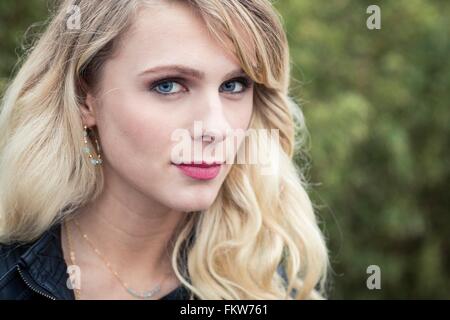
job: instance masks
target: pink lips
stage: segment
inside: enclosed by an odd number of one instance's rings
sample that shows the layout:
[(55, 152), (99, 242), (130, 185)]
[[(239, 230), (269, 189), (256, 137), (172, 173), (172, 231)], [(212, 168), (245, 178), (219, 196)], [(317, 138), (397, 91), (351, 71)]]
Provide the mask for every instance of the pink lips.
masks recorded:
[(187, 164), (182, 164), (176, 165), (184, 174), (192, 178), (200, 180), (209, 180), (215, 178), (219, 174), (222, 164), (220, 163), (216, 163), (208, 164), (203, 162), (198, 164), (193, 163)]

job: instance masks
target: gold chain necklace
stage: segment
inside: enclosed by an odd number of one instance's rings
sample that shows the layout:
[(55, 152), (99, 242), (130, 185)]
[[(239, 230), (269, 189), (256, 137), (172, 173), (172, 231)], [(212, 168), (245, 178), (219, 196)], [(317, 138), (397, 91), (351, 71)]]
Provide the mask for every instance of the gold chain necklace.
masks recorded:
[[(138, 292), (129, 287), (127, 283), (123, 281), (117, 272), (112, 268), (110, 263), (93, 244), (92, 242), (86, 234), (82, 232), (81, 227), (78, 222), (74, 218), (74, 222), (79, 232), (93, 250), (98, 257), (99, 257), (125, 290), (131, 295), (137, 298), (144, 299), (149, 299), (161, 290), (161, 286), (165, 281), (169, 273), (166, 273), (166, 275), (161, 282), (152, 289), (141, 293)], [(72, 248), (71, 241), (70, 232), (66, 223), (66, 232), (68, 236), (69, 247), (71, 264), (75, 264), (75, 254)], [(80, 289), (75, 290), (76, 299), (80, 299), (79, 298), (81, 291)]]
[[(67, 242), (69, 250), (69, 257), (71, 265), (76, 265), (76, 262), (75, 253), (73, 249), (71, 236), (69, 230), (68, 225), (66, 221), (64, 221), (64, 227), (66, 232)], [(76, 300), (80, 300), (81, 290), (80, 288), (73, 287), (75, 298)]]

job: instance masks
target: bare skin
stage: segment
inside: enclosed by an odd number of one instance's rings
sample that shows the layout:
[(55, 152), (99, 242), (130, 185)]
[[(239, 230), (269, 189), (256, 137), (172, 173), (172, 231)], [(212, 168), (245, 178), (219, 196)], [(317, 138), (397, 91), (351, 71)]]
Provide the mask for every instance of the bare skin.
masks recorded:
[[(82, 229), (128, 285), (138, 292), (152, 289), (168, 274), (160, 292), (151, 299), (159, 299), (180, 285), (171, 265), (171, 250), (168, 243), (176, 228), (187, 212), (205, 210), (213, 203), (231, 166), (226, 164), (215, 179), (202, 181), (194, 180), (181, 173), (171, 162), (171, 133), (178, 128), (188, 129), (194, 140), (193, 121), (202, 121), (205, 130), (213, 130), (223, 136), (228, 129), (247, 129), (253, 109), (253, 86), (245, 90), (235, 76), (229, 77), (230, 72), (240, 69), (238, 60), (224, 51), (208, 34), (203, 21), (188, 7), (179, 2), (169, 4), (164, 1), (156, 1), (157, 6), (142, 8), (131, 30), (114, 56), (106, 62), (102, 74), (99, 93), (89, 93), (82, 109), (83, 123), (89, 127), (97, 126), (102, 152), (105, 183), (102, 195), (92, 203), (78, 210), (77, 217)], [(78, 232), (74, 224), (69, 223), (77, 262), (81, 272), (81, 299), (136, 299), (127, 292)], [(163, 78), (180, 76), (175, 72), (148, 73), (143, 71), (160, 65), (183, 65), (204, 72), (204, 77), (197, 79), (182, 75), (185, 81), (167, 81), (164, 86), (172, 84), (170, 92), (179, 92), (168, 97), (150, 89), (150, 85)], [(68, 250), (64, 241), (63, 249), (67, 264), (70, 264)], [(230, 92), (221, 90), (224, 85), (236, 84)], [(63, 229), (63, 240), (67, 236)]]

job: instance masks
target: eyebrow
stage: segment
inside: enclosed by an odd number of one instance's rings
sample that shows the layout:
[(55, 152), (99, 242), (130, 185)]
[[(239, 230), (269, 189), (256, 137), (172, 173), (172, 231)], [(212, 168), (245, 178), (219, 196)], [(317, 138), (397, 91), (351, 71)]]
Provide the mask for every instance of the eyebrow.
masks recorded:
[[(144, 70), (143, 72), (139, 73), (139, 76), (146, 74), (158, 73), (163, 72), (177, 72), (183, 75), (198, 79), (200, 80), (205, 78), (205, 73), (201, 71), (185, 66), (180, 65), (163, 65)], [(247, 74), (240, 68), (230, 72), (225, 75), (226, 78), (231, 77), (246, 75)]]

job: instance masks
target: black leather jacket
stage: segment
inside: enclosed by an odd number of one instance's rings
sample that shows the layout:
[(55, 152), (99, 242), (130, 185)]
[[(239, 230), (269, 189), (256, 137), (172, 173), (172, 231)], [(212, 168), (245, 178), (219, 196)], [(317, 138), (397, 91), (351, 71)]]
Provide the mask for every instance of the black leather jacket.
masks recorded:
[[(15, 300), (47, 299), (58, 300), (73, 300), (75, 299), (73, 290), (68, 288), (67, 283), (69, 276), (67, 272), (67, 265), (63, 257), (61, 241), (61, 224), (55, 224), (33, 243), (21, 244), (0, 245), (0, 299)], [(189, 294), (185, 287), (180, 286), (159, 300), (181, 300), (188, 299)]]

